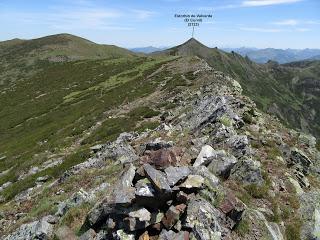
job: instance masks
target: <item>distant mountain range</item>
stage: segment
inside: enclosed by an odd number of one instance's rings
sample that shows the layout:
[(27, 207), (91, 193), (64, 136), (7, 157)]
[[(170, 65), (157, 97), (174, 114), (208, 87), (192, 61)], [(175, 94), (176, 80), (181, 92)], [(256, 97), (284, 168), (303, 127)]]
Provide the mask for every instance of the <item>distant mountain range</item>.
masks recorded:
[(270, 60), (275, 61), (281, 64), (295, 61), (308, 60), (320, 60), (320, 49), (280, 49), (268, 48), (264, 49), (248, 48), (243, 47), (241, 48), (227, 48), (223, 49), (224, 51), (231, 52), (233, 51), (243, 56), (247, 56), (253, 61), (259, 63), (266, 63)]
[(148, 54), (154, 52), (161, 51), (166, 49), (169, 47), (157, 47), (150, 46), (146, 47), (141, 47), (128, 49), (131, 50), (132, 52), (139, 53), (144, 53)]
[[(320, 60), (320, 49), (280, 49), (270, 48), (262, 49), (254, 48), (242, 47), (240, 48), (222, 48), (223, 51), (229, 52), (233, 51), (243, 56), (243, 57), (247, 56), (253, 61), (257, 63), (266, 63), (271, 60), (271, 61), (275, 61), (281, 64), (297, 61), (306, 60)], [(147, 47), (131, 48), (130, 51), (137, 53), (143, 53), (147, 54), (168, 49), (170, 47), (157, 47), (149, 46)]]

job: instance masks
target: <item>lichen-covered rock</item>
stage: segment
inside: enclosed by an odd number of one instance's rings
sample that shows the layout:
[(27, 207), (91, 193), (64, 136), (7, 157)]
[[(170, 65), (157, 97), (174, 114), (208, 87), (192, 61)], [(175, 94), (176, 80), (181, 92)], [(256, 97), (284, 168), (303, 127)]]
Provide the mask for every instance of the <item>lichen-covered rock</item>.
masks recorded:
[(131, 164), (127, 166), (120, 178), (120, 179), (115, 186), (115, 189), (109, 201), (110, 203), (127, 205), (130, 204), (135, 197), (135, 189), (133, 186), (133, 181), (135, 174), (135, 172), (136, 168)]
[(59, 203), (58, 205), (58, 209), (55, 215), (60, 217), (64, 215), (70, 208), (78, 206), (86, 202), (91, 202), (94, 198), (95, 197), (82, 189), (80, 189), (80, 190), (72, 195), (71, 198)]
[(96, 233), (93, 229), (89, 229), (89, 230), (82, 234), (79, 238), (79, 240), (96, 240)]
[(311, 148), (315, 148), (316, 144), (316, 138), (313, 136), (308, 134), (302, 133), (300, 134), (298, 139), (299, 143)]
[(261, 173), (261, 168), (260, 170), (261, 165), (260, 163), (254, 160), (248, 158), (244, 158), (237, 162), (232, 169), (230, 175), (230, 179), (232, 179), (236, 181), (238, 181), (244, 184), (255, 184), (260, 185), (264, 183), (264, 180)]
[(215, 187), (219, 184), (219, 180), (213, 173), (209, 171), (207, 167), (203, 166), (198, 166), (200, 167), (193, 167), (192, 166), (191, 171), (193, 175), (198, 175), (204, 178), (204, 182), (205, 184), (209, 184), (210, 188)]
[(246, 135), (237, 135), (233, 136), (229, 139), (228, 139), (227, 143), (231, 149), (232, 149), (235, 156), (239, 158), (245, 155), (248, 149), (247, 148), (247, 147), (249, 143), (248, 139)]
[(216, 209), (208, 202), (201, 198), (197, 198), (199, 199), (194, 199), (189, 202), (187, 210), (187, 215), (184, 224), (185, 227), (191, 228), (194, 236), (196, 240), (220, 239), (221, 237), (225, 237), (229, 235), (229, 231), (220, 223), (223, 221), (224, 217), (223, 213)]
[(216, 157), (214, 157), (208, 166), (208, 169), (215, 174), (226, 178), (228, 177), (233, 166), (237, 163), (237, 159), (232, 155), (231, 154), (227, 154), (224, 150), (219, 150), (221, 151), (217, 151)]
[(202, 176), (196, 175), (189, 175), (187, 179), (179, 186), (182, 188), (188, 188), (186, 189), (198, 188), (198, 189), (203, 187), (204, 182), (204, 178)]
[(133, 240), (135, 239), (135, 235), (133, 234), (129, 234), (122, 230), (118, 230), (114, 235), (114, 239), (117, 240)]
[(195, 103), (194, 109), (191, 113), (190, 116), (185, 124), (186, 125), (192, 129), (196, 129), (196, 130), (204, 127), (208, 124), (214, 122), (227, 111), (227, 101), (225, 97), (223, 96), (212, 96), (204, 95), (206, 96), (201, 96), (199, 100)]
[(313, 239), (317, 240), (320, 239), (320, 214), (319, 216), (320, 208), (320, 193), (315, 191), (310, 191), (312, 192), (307, 192), (300, 195), (300, 203), (299, 214), (302, 218), (301, 239)]
[(136, 196), (143, 197), (154, 198), (155, 196), (155, 190), (152, 185), (150, 181), (146, 178), (138, 181), (135, 186), (136, 190), (135, 192)]

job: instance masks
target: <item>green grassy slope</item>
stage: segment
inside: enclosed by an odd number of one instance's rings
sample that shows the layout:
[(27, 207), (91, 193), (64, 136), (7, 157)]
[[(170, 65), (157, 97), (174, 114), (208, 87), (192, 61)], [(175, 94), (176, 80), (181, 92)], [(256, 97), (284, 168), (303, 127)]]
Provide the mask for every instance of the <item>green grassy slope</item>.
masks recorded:
[(64, 62), (80, 60), (95, 59), (113, 59), (123, 57), (133, 57), (135, 54), (125, 49), (110, 45), (100, 45), (79, 37), (68, 34), (59, 34), (30, 40), (25, 40), (15, 39), (8, 41), (0, 42), (0, 89), (20, 80), (27, 76), (30, 77), (49, 62)]
[[(110, 51), (104, 54), (103, 59), (94, 59), (102, 57), (97, 55), (90, 55), (90, 49), (85, 47), (80, 48), (82, 56), (89, 59), (63, 62), (51, 62), (47, 60), (39, 60), (41, 56), (42, 47), (41, 43), (45, 40), (45, 47), (48, 43), (48, 38), (23, 43), (26, 48), (22, 47), (21, 43), (10, 47), (11, 51), (10, 58), (17, 58), (24, 55), (28, 59), (28, 54), (33, 51), (40, 53), (36, 56), (37, 60), (32, 63), (30, 68), (25, 68), (27, 74), (23, 75), (11, 85), (7, 86), (0, 91), (0, 172), (10, 169), (0, 176), (0, 185), (8, 181), (15, 182), (21, 174), (26, 172), (32, 166), (38, 166), (53, 156), (57, 157), (61, 156), (66, 159), (63, 164), (40, 172), (12, 185), (1, 193), (8, 200), (21, 191), (33, 185), (37, 176), (47, 175), (55, 177), (73, 165), (86, 159), (89, 147), (98, 142), (112, 140), (121, 132), (134, 130), (141, 118), (135, 115), (108, 119), (106, 112), (121, 105), (154, 92), (157, 82), (146, 81), (147, 76), (172, 58), (155, 58), (134, 56), (129, 51), (111, 47)], [(58, 39), (50, 37), (51, 45), (57, 41), (61, 44), (59, 34)], [(88, 41), (80, 39), (81, 44), (96, 45)], [(97, 128), (89, 135), (85, 134), (93, 127)], [(102, 126), (95, 126), (98, 121), (102, 121)], [(76, 147), (72, 147), (78, 140), (80, 145)], [(78, 53), (71, 49), (67, 49), (73, 54)], [(61, 35), (62, 41), (66, 40), (65, 35)], [(102, 46), (103, 50), (109, 46)], [(96, 46), (92, 48), (101, 48)]]

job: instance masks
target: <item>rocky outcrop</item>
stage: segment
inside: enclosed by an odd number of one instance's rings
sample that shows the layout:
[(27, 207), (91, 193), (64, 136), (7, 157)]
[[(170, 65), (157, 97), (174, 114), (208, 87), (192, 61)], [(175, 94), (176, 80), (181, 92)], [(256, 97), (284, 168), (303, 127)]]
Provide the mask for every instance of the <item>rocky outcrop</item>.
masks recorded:
[(96, 168), (100, 168), (104, 166), (107, 160), (112, 160), (121, 164), (131, 163), (138, 160), (139, 158), (136, 153), (132, 146), (130, 145), (130, 141), (134, 139), (136, 135), (129, 133), (123, 133), (113, 142), (109, 142), (105, 144), (101, 144), (91, 147), (91, 149), (95, 155), (84, 162), (74, 166), (67, 172), (67, 175), (72, 175), (78, 173), (84, 169)]
[(288, 160), (288, 165), (290, 166), (301, 167), (303, 172), (303, 174), (308, 174), (310, 169), (311, 164), (312, 166), (312, 161), (300, 150), (296, 148), (292, 148), (291, 151), (290, 156)]
[(197, 239), (212, 239), (212, 237), (227, 239), (234, 227), (240, 220), (245, 207), (239, 203), (242, 202), (234, 197), (227, 196), (222, 205), (218, 208), (214, 207), (211, 203), (200, 197), (200, 192), (209, 186), (211, 190), (219, 184), (219, 180), (204, 166), (191, 167), (187, 166), (177, 167), (173, 166), (157, 169), (149, 164), (144, 164), (136, 169), (132, 164), (127, 166), (118, 182), (115, 185), (114, 191), (101, 202), (97, 204), (91, 210), (87, 217), (86, 224), (82, 227), (95, 232), (95, 234), (101, 234), (108, 238), (116, 237), (116, 239), (148, 239), (152, 237), (157, 237), (160, 239), (188, 239), (193, 236)]
[(4, 238), (4, 240), (27, 240), (40, 239), (44, 240), (49, 239), (53, 236), (53, 225), (47, 222), (45, 218), (38, 221), (36, 221), (26, 224), (21, 225), (16, 231)]

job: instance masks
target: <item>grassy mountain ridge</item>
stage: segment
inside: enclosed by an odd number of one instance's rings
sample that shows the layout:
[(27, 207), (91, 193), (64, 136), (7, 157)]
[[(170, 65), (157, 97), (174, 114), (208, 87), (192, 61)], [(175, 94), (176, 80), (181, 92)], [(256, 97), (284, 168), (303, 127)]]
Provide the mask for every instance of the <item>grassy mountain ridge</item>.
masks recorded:
[(246, 94), (251, 97), (262, 110), (275, 114), (285, 123), (289, 126), (309, 132), (317, 136), (320, 135), (319, 121), (320, 114), (317, 105), (320, 104), (319, 89), (320, 76), (319, 69), (319, 61), (305, 61), (282, 65), (272, 62), (265, 64), (260, 64), (253, 62), (247, 57), (243, 57), (239, 54), (234, 52), (228, 53), (215, 48), (206, 47), (195, 39), (191, 39), (185, 43), (176, 47), (161, 52), (153, 53), (159, 55), (197, 56), (206, 60), (208, 64), (218, 70), (229, 74), (240, 82), (244, 89)]
[[(5, 50), (1, 51), (2, 84), (0, 91), (0, 185), (12, 181), (12, 186), (1, 193), (5, 198), (10, 199), (23, 190), (34, 185), (35, 177), (44, 175), (57, 176), (72, 166), (84, 160), (90, 145), (103, 139), (112, 139), (123, 131), (128, 131), (139, 128), (138, 122), (145, 121), (137, 116), (108, 118), (107, 113), (123, 104), (149, 94), (155, 90), (153, 82), (145, 82), (148, 75), (157, 70), (161, 65), (175, 58), (154, 58), (138, 56), (127, 50), (112, 46), (96, 44), (87, 40), (70, 35), (62, 34), (33, 40), (19, 41), (15, 43), (5, 44)], [(25, 178), (22, 182), (17, 180), (21, 176), (27, 174), (31, 166), (39, 166), (49, 159), (56, 159), (61, 157), (65, 160), (63, 164)], [(153, 128), (157, 122), (147, 121), (145, 126)], [(67, 57), (61, 60), (51, 59), (63, 55)]]
[(55, 62), (62, 62), (92, 59), (111, 59), (123, 57), (130, 57), (135, 55), (135, 54), (125, 49), (110, 45), (103, 45), (97, 44), (85, 39), (69, 34), (58, 34), (31, 40), (24, 40), (16, 39), (3, 42), (0, 42), (0, 88), (13, 83), (22, 79), (26, 76), (30, 77), (41, 69), (45, 68), (48, 63)]
[(68, 34), (57, 34), (36, 39), (28, 40), (11, 40), (9, 44), (0, 44), (5, 45), (2, 49), (0, 56), (8, 61), (17, 57), (35, 57), (41, 60), (47, 59), (51, 57), (58, 56), (64, 56), (68, 58), (68, 60), (94, 59), (99, 58), (115, 58), (121, 56), (128, 56), (133, 55), (129, 50), (123, 49), (115, 46), (109, 45), (100, 45), (80, 37)]
[[(22, 52), (22, 65), (11, 65), (11, 70), (25, 70), (17, 79), (13, 72), (4, 71), (13, 80), (0, 89), (0, 236), (7, 240), (36, 238), (40, 235), (52, 239), (87, 238), (89, 234), (109, 239), (118, 238), (110, 233), (129, 235), (131, 239), (145, 238), (156, 239), (161, 233), (170, 233), (164, 227), (168, 218), (179, 210), (176, 220), (184, 224), (187, 216), (191, 216), (196, 227), (182, 226), (177, 222), (169, 225), (172, 233), (187, 231), (182, 237), (186, 238), (196, 228), (195, 236), (222, 237), (222, 228), (228, 239), (296, 239), (312, 232), (316, 221), (310, 220), (319, 209), (311, 202), (318, 202), (320, 183), (319, 173), (320, 163), (319, 154), (314, 137), (287, 128), (275, 118), (257, 109), (252, 99), (264, 110), (273, 112), (292, 126), (297, 119), (305, 119), (305, 129), (310, 130), (310, 124), (315, 119), (307, 119), (309, 113), (318, 116), (317, 108), (319, 92), (319, 62), (299, 62), (283, 65), (271, 61), (266, 64), (257, 64), (234, 52), (228, 53), (207, 47), (194, 39), (172, 49), (149, 55), (107, 55), (97, 59), (95, 53), (87, 55), (94, 43), (85, 40), (72, 38), (72, 44), (79, 40), (85, 49), (78, 49), (83, 59), (48, 59), (48, 55), (57, 57), (54, 46), (59, 46), (59, 51), (71, 51), (69, 37), (63, 35), (38, 40), (29, 45), (10, 43), (10, 52)], [(139, 183), (154, 196), (137, 197)], [(182, 175), (173, 185), (168, 182), (173, 167), (172, 177)], [(155, 217), (159, 223), (155, 225), (144, 222), (148, 214), (150, 222)], [(195, 206), (191, 201), (200, 201), (199, 211), (192, 210)], [(118, 207), (119, 214), (109, 215), (108, 211)], [(155, 167), (153, 174), (147, 171), (146, 166)], [(61, 228), (68, 230), (66, 235), (60, 236)], [(133, 230), (123, 226), (128, 223), (133, 225)], [(92, 224), (91, 219), (97, 219), (99, 224)], [(76, 56), (71, 52), (65, 53), (69, 56)], [(128, 196), (128, 204), (122, 201)], [(300, 209), (311, 205), (312, 209)], [(111, 192), (117, 196), (116, 203)], [(32, 57), (31, 52), (40, 54)], [(13, 64), (14, 58), (7, 57)], [(164, 185), (167, 191), (160, 191)], [(189, 172), (186, 176), (181, 170)], [(20, 60), (18, 54), (13, 56)]]
[[(30, 59), (29, 55), (33, 52), (42, 54), (33, 56), (38, 59), (28, 66), (11, 65), (9, 69), (27, 71), (16, 78), (15, 74), (9, 71), (2, 72), (13, 78), (12, 85), (5, 85), (0, 94), (0, 158), (5, 158), (0, 161), (0, 172), (15, 168), (0, 177), (0, 184), (10, 181), (15, 181), (21, 173), (31, 165), (40, 163), (50, 155), (64, 155), (64, 149), (69, 149), (78, 138), (85, 144), (91, 144), (100, 140), (112, 138), (123, 129), (120, 125), (124, 124), (130, 129), (137, 127), (139, 120), (133, 119), (131, 124), (126, 123), (127, 118), (106, 120), (113, 129), (104, 126), (105, 132), (94, 131), (93, 135), (86, 140), (82, 138), (83, 133), (94, 126), (99, 119), (105, 119), (104, 113), (122, 104), (153, 92), (154, 83), (146, 81), (149, 74), (158, 69), (165, 63), (179, 57), (197, 56), (206, 60), (208, 64), (220, 71), (227, 73), (239, 81), (243, 87), (246, 94), (253, 98), (260, 108), (274, 113), (289, 125), (309, 131), (314, 130), (313, 134), (317, 135), (318, 126), (315, 122), (319, 115), (317, 111), (318, 97), (317, 88), (319, 72), (314, 62), (296, 63), (281, 65), (270, 63), (263, 65), (255, 63), (234, 52), (227, 53), (215, 48), (209, 48), (194, 39), (174, 48), (151, 54), (151, 57), (137, 56), (126, 50), (110, 47), (119, 55), (113, 55), (108, 52), (101, 56), (91, 49), (102, 48), (89, 41), (69, 35), (62, 34), (29, 41), (18, 42), (10, 45), (2, 54), (13, 63)], [(73, 51), (69, 46), (71, 40), (73, 48), (77, 42), (90, 49), (81, 49), (82, 57), (87, 59), (68, 61), (59, 61), (39, 60), (45, 56), (57, 54), (52, 46), (59, 46), (60, 51)], [(180, 76), (176, 76), (168, 84), (170, 91), (175, 91), (176, 86), (187, 84)], [(34, 157), (41, 152), (49, 152), (47, 157)], [(6, 196), (11, 197), (19, 191), (7, 191)], [(304, 89), (305, 94), (300, 93), (300, 89)], [(303, 118), (304, 122), (296, 121)], [(157, 80), (164, 81), (164, 77)]]

